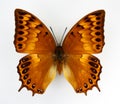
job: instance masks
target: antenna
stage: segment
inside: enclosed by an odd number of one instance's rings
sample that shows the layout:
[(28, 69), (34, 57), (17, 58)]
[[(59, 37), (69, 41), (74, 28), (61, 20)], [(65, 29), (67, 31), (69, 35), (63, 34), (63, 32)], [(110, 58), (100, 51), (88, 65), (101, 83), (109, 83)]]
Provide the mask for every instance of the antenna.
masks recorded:
[(65, 33), (67, 29), (67, 27), (66, 27), (62, 36), (60, 43), (61, 46), (62, 44), (62, 43)]
[(54, 37), (55, 41), (58, 47), (58, 43), (54, 33), (52, 27), (50, 25), (50, 29)]

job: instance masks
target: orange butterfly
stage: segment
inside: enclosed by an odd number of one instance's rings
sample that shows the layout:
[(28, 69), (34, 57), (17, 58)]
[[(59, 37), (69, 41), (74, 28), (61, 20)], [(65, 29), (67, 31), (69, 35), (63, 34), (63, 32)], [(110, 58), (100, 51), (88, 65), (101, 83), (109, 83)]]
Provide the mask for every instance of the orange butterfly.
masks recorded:
[(24, 10), (20, 9), (16, 9), (15, 12), (15, 21), (16, 25), (15, 34), (15, 38), (14, 42), (15, 46), (17, 52), (24, 53), (28, 53), (28, 55), (27, 55), (21, 59), (17, 68), (18, 68), (18, 72), (20, 76), (20, 81), (22, 81), (22, 84), (19, 90), (19, 91), (24, 87), (28, 88), (27, 89), (32, 91), (33, 95), (36, 93), (41, 94), (45, 91), (47, 87), (54, 78), (55, 78), (56, 74), (56, 69), (60, 75), (63, 70), (63, 72), (65, 77), (73, 87), (77, 93), (83, 93), (87, 94), (87, 91), (91, 89), (95, 86), (96, 87), (100, 90), (97, 83), (100, 78), (101, 69), (102, 67), (98, 58), (90, 54), (95, 54), (101, 52), (104, 45), (104, 34), (103, 36), (104, 28), (103, 30), (104, 23), (105, 11), (103, 10), (98, 10), (87, 15), (77, 22), (68, 33), (63, 42), (62, 45), (60, 43), (57, 47), (55, 41), (51, 33), (45, 25), (36, 17), (32, 14)]

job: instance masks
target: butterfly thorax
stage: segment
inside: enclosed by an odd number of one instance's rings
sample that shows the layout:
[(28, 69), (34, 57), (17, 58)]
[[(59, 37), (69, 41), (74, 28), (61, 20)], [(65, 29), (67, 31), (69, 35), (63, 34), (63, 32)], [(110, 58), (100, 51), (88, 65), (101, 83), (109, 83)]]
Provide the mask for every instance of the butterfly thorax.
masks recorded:
[(62, 56), (64, 56), (64, 52), (62, 47), (61, 46), (57, 46), (55, 50), (55, 54), (57, 62), (58, 61), (62, 61), (64, 57)]
[(57, 46), (55, 50), (55, 61), (57, 65), (57, 69), (59, 73), (60, 74), (62, 70), (64, 58), (64, 52), (62, 47), (61, 46)]

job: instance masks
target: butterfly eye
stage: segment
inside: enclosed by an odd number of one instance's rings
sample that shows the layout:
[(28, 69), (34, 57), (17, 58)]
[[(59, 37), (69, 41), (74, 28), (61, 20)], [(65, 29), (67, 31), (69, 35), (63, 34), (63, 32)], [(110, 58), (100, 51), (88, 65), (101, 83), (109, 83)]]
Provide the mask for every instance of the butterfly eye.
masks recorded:
[(19, 41), (23, 41), (25, 39), (23, 37), (19, 37), (18, 40)]
[(101, 23), (99, 21), (95, 23), (98, 25)]
[(84, 83), (84, 87), (87, 88), (88, 87), (87, 83)]
[(96, 20), (100, 20), (101, 18), (100, 17), (96, 17)]
[(21, 65), (22, 68), (28, 67), (31, 63), (32, 62), (27, 62)]
[(27, 13), (22, 11), (21, 11), (17, 12), (21, 15), (25, 15)]
[(25, 33), (23, 31), (19, 31), (19, 32), (17, 33), (21, 35)]
[(101, 33), (99, 32), (95, 32), (95, 35), (99, 36)]
[(89, 62), (90, 65), (96, 68), (98, 68), (98, 65), (97, 64), (93, 62)]
[(35, 20), (34, 16), (31, 16), (29, 19), (30, 22), (34, 22)]
[(45, 32), (45, 35), (48, 35), (48, 32)]
[(96, 79), (96, 76), (93, 74), (91, 74), (91, 77), (94, 79)]
[(24, 29), (24, 26), (22, 25), (19, 26), (20, 29)]
[(78, 24), (77, 23), (77, 27), (80, 29), (84, 29), (84, 27), (82, 25)]
[(41, 94), (45, 92), (41, 89), (37, 89), (38, 93), (42, 93)]
[(24, 74), (28, 72), (29, 68), (25, 68), (22, 72)]
[(90, 14), (93, 15), (97, 16), (101, 15), (101, 12), (98, 12)]
[(88, 59), (94, 62), (95, 62), (99, 61), (94, 57), (89, 57)]
[(23, 62), (25, 62), (31, 59), (31, 57), (26, 57), (28, 56), (24, 57), (20, 60)]
[(95, 29), (98, 30), (100, 29), (100, 26), (96, 26)]
[(92, 72), (96, 74), (97, 72), (95, 68), (90, 68)]
[(99, 38), (94, 39), (98, 42), (100, 42), (102, 40)]
[(73, 30), (70, 34), (75, 37)]
[(23, 44), (18, 43), (20, 44), (17, 45), (19, 49), (22, 49), (23, 48)]
[(85, 22), (91, 22), (90, 18), (87, 16), (84, 18)]
[(29, 74), (27, 74), (23, 77), (24, 79), (24, 80), (28, 78)]
[(40, 28), (44, 26), (43, 25), (42, 23), (38, 25), (37, 24), (36, 28)]
[(30, 84), (31, 83), (31, 79), (28, 79), (27, 82), (27, 84)]
[(99, 50), (101, 47), (101, 45), (97, 44), (96, 46), (97, 47), (95, 48)]
[(76, 89), (76, 92), (79, 93), (83, 91), (82, 88), (78, 88), (80, 89)]
[(89, 83), (92, 84), (93, 84), (93, 81), (90, 79), (88, 79)]
[(23, 16), (19, 16), (19, 19), (23, 19)]
[(21, 20), (19, 20), (19, 23), (22, 24), (24, 22)]
[(36, 85), (34, 84), (32, 84), (32, 88), (34, 89)]

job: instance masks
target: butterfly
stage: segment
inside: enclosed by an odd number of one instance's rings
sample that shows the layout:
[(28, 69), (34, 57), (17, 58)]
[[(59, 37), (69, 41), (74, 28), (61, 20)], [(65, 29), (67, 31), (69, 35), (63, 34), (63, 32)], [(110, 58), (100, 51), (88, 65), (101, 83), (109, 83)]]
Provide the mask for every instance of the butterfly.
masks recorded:
[(30, 13), (24, 10), (20, 9), (16, 9), (15, 12), (15, 35), (14, 44), (17, 52), (29, 54), (20, 59), (19, 63), (17, 67), (19, 75), (20, 75), (20, 79), (19, 79), (22, 83), (21, 87), (20, 87), (19, 91), (24, 87), (28, 88), (27, 89), (32, 91), (32, 95), (36, 94), (43, 94), (48, 86), (55, 77), (57, 72), (61, 75), (62, 71), (65, 77), (72, 86), (77, 93), (83, 93), (87, 94), (87, 91), (91, 89), (95, 86), (100, 92), (100, 90), (97, 83), (100, 78), (101, 69), (102, 67), (98, 58), (91, 54), (96, 54), (101, 52), (105, 43), (104, 42), (104, 25), (105, 11), (103, 10), (98, 10), (91, 13), (90, 13), (78, 21), (71, 29), (67, 34), (65, 38), (62, 43), (57, 45), (55, 40), (51, 33), (41, 20), (40, 21), (37, 17)]

